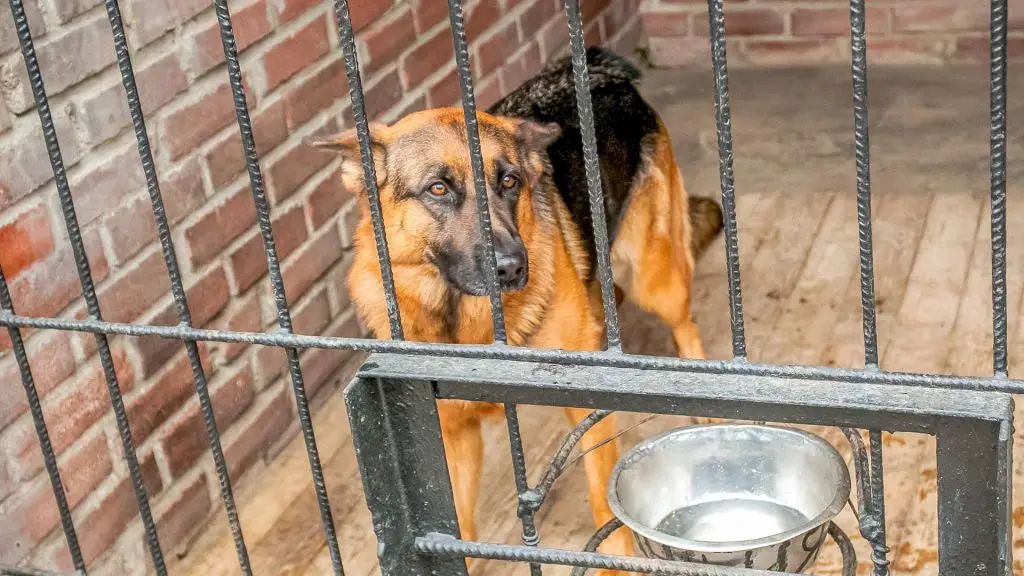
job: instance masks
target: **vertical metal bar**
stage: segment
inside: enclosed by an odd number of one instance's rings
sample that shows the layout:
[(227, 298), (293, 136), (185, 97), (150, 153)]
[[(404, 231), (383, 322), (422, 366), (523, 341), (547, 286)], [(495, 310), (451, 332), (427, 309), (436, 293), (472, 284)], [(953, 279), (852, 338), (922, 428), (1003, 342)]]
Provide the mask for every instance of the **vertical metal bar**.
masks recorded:
[(1006, 414), (1004, 420), (994, 421), (967, 420), (952, 423), (937, 433), (938, 535), (939, 573), (944, 575), (971, 576), (1006, 576), (1010, 575), (1011, 503), (1011, 484), (1009, 472), (1012, 468), (1012, 414)]
[(403, 340), (404, 336), (389, 253), (380, 200), (380, 195), (373, 158), (371, 138), (369, 131), (354, 34), (347, 0), (334, 0), (335, 12), (346, 69), (353, 115), (359, 144), (377, 253), (380, 266), (392, 339)]
[[(105, 5), (113, 36), (115, 50), (135, 134), (140, 158), (145, 176), (172, 292), (176, 304), (179, 324), (192, 328), (192, 318), (178, 263), (154, 162), (123, 24), (117, 0), (106, 0)], [(215, 465), (222, 499), (242, 572), (247, 575), (252, 573), (236, 507), (228, 469), (197, 344), (195, 340), (186, 340), (185, 345), (194, 378), (196, 391), (204, 420), (208, 439)]]
[(597, 260), (598, 276), (600, 282), (608, 351), (621, 352), (621, 339), (610, 259), (610, 249), (595, 131), (589, 74), (586, 61), (584, 35), (579, 0), (565, 0), (565, 10), (568, 23), (570, 48), (585, 167)]
[[(235, 108), (258, 221), (265, 249), (271, 286), (273, 291), (278, 315), (278, 324), (281, 331), (287, 334), (292, 334), (292, 323), (271, 225), (269, 207), (256, 148), (252, 125), (243, 88), (236, 44), (227, 0), (214, 0)], [(300, 425), (308, 456), (318, 505), (335, 574), (343, 574), (342, 560), (314, 432), (297, 348), (287, 348), (286, 352)]]
[(991, 0), (990, 31), (991, 50), (990, 67), (990, 119), (991, 123), (990, 144), (992, 275), (993, 324), (993, 358), (994, 372), (997, 376), (1006, 377), (1008, 373), (1007, 332), (1006, 253), (1006, 153), (1007, 128), (1006, 107), (1007, 77), (1007, 0)]
[(715, 104), (719, 154), (719, 162), (723, 207), (731, 324), (734, 358), (745, 359), (746, 351), (741, 286), (737, 224), (736, 219), (733, 165), (733, 149), (731, 129), (731, 108), (728, 81), (726, 39), (723, 0), (708, 0), (711, 54), (714, 74)]
[(871, 430), (869, 434), (870, 450), (871, 480), (869, 514), (861, 519), (862, 535), (872, 544), (872, 561), (874, 569), (874, 576), (887, 576), (889, 572), (888, 549), (886, 541), (885, 499), (883, 461), (883, 444), (881, 431)]
[[(77, 217), (44, 84), (22, 0), (10, 0), (10, 6), (41, 125), (70, 242), (72, 247), (85, 302), (90, 319), (100, 321), (102, 316), (88, 259)], [(114, 364), (106, 334), (96, 333), (97, 348), (104, 373), (118, 431), (142, 521), (147, 543), (157, 574), (163, 576), (167, 571), (132, 438)]]
[(866, 39), (865, 30), (865, 0), (850, 0), (851, 43), (852, 49), (852, 71), (855, 149), (857, 180), (857, 203), (859, 239), (862, 312), (866, 367), (876, 368), (879, 363), (876, 328), (876, 312), (873, 265), (869, 127), (868, 120)]
[[(63, 530), (74, 569), (84, 573), (86, 568), (56, 458), (49, 435), (37, 390), (31, 370), (29, 360), (20, 330), (14, 327), (8, 327), (7, 331), (11, 339), (13, 352), (20, 372), (28, 404), (40, 446), (44, 464), (56, 502)], [(15, 314), (13, 304), (2, 267), (0, 267), (0, 315)]]
[(484, 240), (485, 264), (485, 271), (491, 304), (494, 339), (496, 343), (503, 344), (507, 342), (507, 337), (500, 290), (497, 278), (496, 258), (494, 250), (493, 233), (490, 219), (485, 172), (479, 134), (475, 97), (462, 9), (461, 0), (448, 0), (449, 15), (467, 133), (476, 197), (476, 206)]
[(344, 392), (360, 472), (378, 543), (377, 551), (383, 576), (467, 576), (466, 564), (461, 558), (445, 559), (418, 554), (414, 546), (414, 538), (432, 533), (457, 537), (459, 533), (449, 474), (444, 451), (436, 402), (430, 382), (396, 381), (356, 378)]
[[(528, 546), (538, 546), (540, 537), (535, 522), (534, 515), (536, 510), (535, 506), (539, 504), (538, 494), (530, 490), (525, 459), (520, 430), (516, 405), (506, 403), (504, 406), (510, 442), (513, 469), (519, 504), (517, 512), (521, 520), (523, 528), (523, 543)], [(540, 576), (542, 572), (541, 564), (530, 563), (531, 576)]]

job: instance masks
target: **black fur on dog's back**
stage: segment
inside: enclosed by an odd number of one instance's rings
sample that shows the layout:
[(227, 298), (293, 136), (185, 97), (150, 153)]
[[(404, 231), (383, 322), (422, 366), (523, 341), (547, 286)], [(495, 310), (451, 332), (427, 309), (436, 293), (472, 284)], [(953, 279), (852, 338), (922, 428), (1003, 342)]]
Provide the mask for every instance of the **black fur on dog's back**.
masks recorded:
[[(615, 233), (636, 175), (642, 165), (649, 138), (659, 131), (657, 115), (641, 96), (636, 85), (641, 76), (640, 71), (623, 57), (602, 48), (592, 47), (586, 53), (607, 223), (610, 241), (614, 240)], [(583, 155), (582, 142), (571, 59), (566, 57), (550, 63), (539, 73), (491, 107), (488, 112), (492, 114), (559, 124), (563, 134), (548, 149), (553, 169), (553, 180), (579, 227), (588, 252), (593, 275), (596, 254)]]

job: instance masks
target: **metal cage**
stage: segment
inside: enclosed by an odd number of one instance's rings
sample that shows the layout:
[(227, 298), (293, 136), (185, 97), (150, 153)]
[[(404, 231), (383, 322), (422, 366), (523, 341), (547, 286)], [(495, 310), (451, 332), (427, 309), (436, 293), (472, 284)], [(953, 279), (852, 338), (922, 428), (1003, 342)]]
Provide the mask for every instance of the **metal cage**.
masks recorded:
[[(272, 334), (194, 329), (173, 245), (117, 0), (105, 0), (118, 62), (177, 311), (179, 325), (167, 327), (103, 321), (23, 0), (9, 0), (87, 307), (86, 320), (22, 317), (14, 310), (5, 279), (0, 270), (0, 322), (9, 332), (74, 567), (83, 574), (85, 566), (21, 335), (23, 328), (81, 331), (94, 334), (155, 573), (167, 573), (107, 339), (108, 335), (149, 336), (178, 340), (186, 347), (219, 481), (219, 487), (242, 573), (252, 573), (198, 348), (199, 340), (285, 347), (300, 424), (334, 573), (344, 572), (299, 363), (299, 349), (316, 348), (370, 351), (371, 355), (345, 393), (366, 495), (372, 513), (382, 570), (387, 575), (465, 575), (464, 557), (488, 558), (530, 563), (532, 575), (541, 574), (543, 564), (573, 565), (577, 575), (592, 567), (664, 574), (739, 575), (768, 572), (604, 555), (593, 550), (617, 525), (603, 526), (582, 552), (542, 548), (533, 517), (583, 433), (611, 410), (748, 419), (842, 427), (853, 447), (861, 533), (872, 546), (873, 574), (888, 575), (882, 471), (882, 430), (928, 433), (937, 439), (940, 572), (950, 576), (1010, 575), (1012, 393), (1024, 393), (1024, 382), (1008, 379), (1006, 276), (1006, 170), (1007, 0), (991, 0), (991, 203), (994, 340), (993, 378), (965, 378), (880, 371), (878, 364), (873, 269), (864, 0), (850, 0), (855, 150), (865, 368), (857, 370), (755, 364), (746, 360), (736, 213), (723, 0), (708, 0), (732, 336), (733, 360), (700, 361), (627, 355), (622, 352), (609, 257), (579, 0), (565, 0), (607, 335), (607, 349), (593, 354), (508, 347), (496, 277), (474, 96), (461, 0), (447, 0), (481, 224), (485, 232), (495, 343), (483, 347), (404, 342), (370, 149), (368, 126), (348, 0), (334, 1), (386, 297), (392, 339), (387, 341), (293, 335), (263, 179), (246, 102), (228, 0), (214, 0), (247, 168), (277, 309), (279, 330)], [(436, 400), (453, 398), (504, 403), (525, 543), (517, 546), (464, 541), (459, 536), (436, 410)], [(517, 402), (598, 409), (571, 432), (538, 486), (529, 486), (516, 409)], [(849, 572), (855, 565), (848, 539), (833, 530)], [(0, 567), (3, 574), (35, 574), (32, 570)], [(864, 446), (859, 430), (869, 430), (869, 447)]]

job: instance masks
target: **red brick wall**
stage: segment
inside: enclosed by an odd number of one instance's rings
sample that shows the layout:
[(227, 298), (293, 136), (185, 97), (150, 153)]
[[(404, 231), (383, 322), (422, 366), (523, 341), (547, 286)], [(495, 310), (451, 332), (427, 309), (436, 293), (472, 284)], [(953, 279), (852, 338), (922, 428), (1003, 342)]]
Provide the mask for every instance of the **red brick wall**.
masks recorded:
[[(729, 66), (759, 66), (834, 63), (850, 63), (849, 0), (725, 0)], [(989, 2), (985, 0), (867, 0), (866, 26), (869, 62), (888, 64), (938, 64), (950, 62), (975, 62), (989, 59)], [(641, 6), (642, 22), (651, 64), (668, 67), (695, 65), (710, 66), (708, 39), (709, 27), (706, 0), (645, 0)], [(1024, 60), (1024, 0), (1010, 0), (1008, 52), (1013, 60)]]
[[(208, 0), (121, 0), (161, 184), (197, 325), (255, 331), (274, 329), (275, 316), (215, 20)], [(241, 58), (296, 333), (348, 336), (361, 334), (342, 284), (355, 209), (351, 195), (339, 187), (336, 161), (299, 145), (304, 135), (343, 127), (349, 117), (347, 89), (331, 4), (328, 0), (241, 0), (231, 2)], [(99, 0), (25, 0), (104, 316), (114, 321), (173, 325), (176, 318), (118, 74), (106, 14)], [(27, 335), (30, 358), (86, 559), (100, 573), (138, 573), (146, 558), (133, 497), (92, 337), (78, 333), (40, 332)], [(83, 317), (80, 288), (6, 1), (0, 13), (0, 258), (19, 313), (36, 316)], [(134, 435), (165, 551), (181, 546), (198, 523), (218, 509), (219, 493), (182, 344), (159, 339), (113, 339), (112, 345)], [(417, 108), (453, 104), (459, 99), (444, 1), (435, 0), (359, 0), (352, 3), (370, 116), (388, 121)], [(0, 562), (69, 570), (69, 559), (5, 331), (0, 351)], [(203, 344), (213, 400), (233, 476), (254, 473), (296, 429), (290, 383), (282, 377), (283, 350)], [(559, 0), (468, 0), (465, 11), (480, 104), (486, 107), (566, 47), (567, 29)], [(629, 51), (640, 37), (635, 0), (584, 1), (588, 40)], [(308, 393), (316, 401), (332, 391), (327, 378), (351, 358), (348, 353), (312, 351), (302, 355)]]

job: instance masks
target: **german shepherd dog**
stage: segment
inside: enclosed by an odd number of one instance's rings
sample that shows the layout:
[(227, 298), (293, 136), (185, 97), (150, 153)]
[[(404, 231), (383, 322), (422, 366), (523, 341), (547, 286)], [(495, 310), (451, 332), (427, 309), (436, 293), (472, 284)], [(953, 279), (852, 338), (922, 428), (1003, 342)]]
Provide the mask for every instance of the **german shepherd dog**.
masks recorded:
[[(595, 352), (603, 346), (603, 313), (595, 267), (596, 256), (571, 62), (566, 58), (557, 60), (478, 117), (494, 245), (509, 345)], [(371, 142), (399, 307), (407, 340), (444, 343), (487, 344), (493, 339), (485, 260), (463, 109), (443, 108), (413, 113), (390, 125), (370, 123)], [(675, 346), (682, 357), (704, 358), (704, 349), (690, 312), (690, 287), (695, 257), (717, 236), (722, 226), (722, 211), (712, 199), (688, 198), (666, 127), (636, 89), (641, 73), (625, 59), (604, 49), (590, 48), (587, 55), (615, 290), (671, 326)], [(357, 136), (353, 130), (309, 143), (341, 154), (343, 185), (359, 194), (363, 212), (354, 237), (354, 260), (347, 282), (359, 314), (377, 338), (388, 338), (390, 333)], [(482, 422), (502, 414), (500, 406), (466, 401), (441, 401), (438, 408), (462, 537), (474, 540), (478, 534), (474, 518), (483, 461)], [(598, 526), (613, 518), (604, 494), (619, 452), (613, 441), (584, 458), (593, 518)], [(616, 434), (611, 416), (592, 428), (580, 443), (583, 451)], [(622, 528), (604, 543), (602, 551), (629, 555), (633, 549), (629, 533)], [(589, 410), (569, 408), (566, 415), (573, 424), (588, 416)]]

